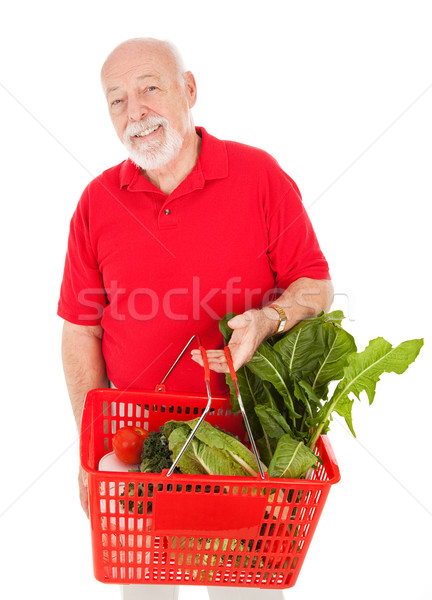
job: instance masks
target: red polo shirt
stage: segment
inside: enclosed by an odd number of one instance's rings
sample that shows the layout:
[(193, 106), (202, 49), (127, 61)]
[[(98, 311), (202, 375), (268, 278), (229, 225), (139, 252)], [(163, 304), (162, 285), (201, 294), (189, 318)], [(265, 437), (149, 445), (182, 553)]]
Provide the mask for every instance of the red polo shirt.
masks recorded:
[[(87, 186), (72, 217), (58, 315), (71, 323), (86, 325), (101, 324), (104, 330), (103, 351), (109, 377), (116, 387), (151, 389), (161, 380), (183, 347), (194, 333), (199, 333), (204, 346), (209, 349), (223, 347), (217, 323), (228, 311), (239, 313), (265, 305), (299, 277), (330, 279), (328, 265), (321, 251), (296, 185), (271, 156), (261, 150), (234, 142), (217, 140), (202, 128), (196, 128), (203, 140), (197, 165), (183, 182), (168, 196), (152, 185), (129, 159), (103, 173)], [(187, 352), (167, 379), (167, 390), (205, 392), (202, 368), (193, 361)], [(226, 393), (225, 376), (212, 372), (212, 389), (214, 393)]]

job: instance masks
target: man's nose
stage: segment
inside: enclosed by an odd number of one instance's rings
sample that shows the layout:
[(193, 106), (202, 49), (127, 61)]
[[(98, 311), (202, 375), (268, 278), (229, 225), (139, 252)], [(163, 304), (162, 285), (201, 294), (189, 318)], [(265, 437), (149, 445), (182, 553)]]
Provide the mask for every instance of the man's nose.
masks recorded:
[(148, 108), (139, 97), (128, 98), (128, 117), (129, 121), (133, 122), (134, 121), (138, 122), (146, 116), (148, 112)]

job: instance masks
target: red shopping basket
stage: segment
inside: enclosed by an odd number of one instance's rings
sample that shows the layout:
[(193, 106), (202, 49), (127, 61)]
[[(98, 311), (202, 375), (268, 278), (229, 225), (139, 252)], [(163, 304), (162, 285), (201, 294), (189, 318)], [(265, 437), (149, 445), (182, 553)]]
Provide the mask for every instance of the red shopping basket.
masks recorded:
[[(88, 474), (90, 517), (95, 579), (105, 583), (126, 584), (218, 585), (239, 587), (288, 588), (295, 584), (329, 492), (331, 486), (340, 480), (339, 470), (328, 437), (320, 436), (316, 451), (323, 461), (310, 479), (287, 479), (264, 477), (247, 477), (173, 474), (168, 477), (168, 469), (159, 474), (97, 471), (100, 458), (112, 450), (112, 437), (121, 426), (134, 425), (150, 431), (157, 430), (168, 420), (190, 420), (202, 415), (207, 397), (198, 393), (166, 393), (164, 385), (158, 385), (155, 391), (96, 389), (87, 394), (82, 417), (80, 445), (81, 465)], [(232, 413), (228, 396), (213, 396), (205, 420), (238, 436), (247, 445), (251, 447), (240, 414)]]

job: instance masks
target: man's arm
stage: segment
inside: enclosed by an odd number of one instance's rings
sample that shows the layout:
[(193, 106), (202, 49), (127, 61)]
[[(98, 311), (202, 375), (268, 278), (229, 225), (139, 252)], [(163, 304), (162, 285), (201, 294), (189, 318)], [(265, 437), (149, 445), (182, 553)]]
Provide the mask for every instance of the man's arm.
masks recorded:
[[(234, 330), (229, 343), (235, 371), (251, 359), (255, 351), (264, 340), (275, 333), (279, 320), (278, 313), (267, 305), (262, 309), (252, 309), (232, 318), (227, 324)], [(333, 301), (333, 286), (331, 280), (319, 280), (307, 278), (299, 278), (290, 285), (273, 303), (283, 308), (288, 318), (284, 330), (289, 330), (302, 320), (317, 316), (321, 311), (328, 312)], [(210, 368), (216, 372), (228, 372), (228, 368), (223, 350), (207, 350)], [(193, 360), (203, 365), (199, 349), (191, 352)]]
[[(110, 387), (106, 372), (106, 367), (102, 351), (102, 342), (103, 330), (101, 326), (88, 326), (76, 325), (64, 320), (62, 340), (62, 359), (66, 383), (78, 431), (80, 431), (82, 412), (85, 397), (88, 391), (95, 388), (103, 388)], [(81, 505), (89, 517), (88, 506), (87, 475), (80, 466), (78, 475)]]
[(106, 372), (106, 367), (102, 351), (102, 342), (103, 330), (101, 326), (91, 326), (75, 325), (65, 320), (63, 328), (62, 343), (62, 359), (66, 383), (78, 431), (80, 430), (82, 409), (87, 392), (92, 389), (101, 387), (103, 388), (110, 387)]
[[(327, 312), (330, 310), (334, 297), (334, 290), (331, 280), (319, 280), (303, 277), (293, 282), (278, 299), (271, 303), (279, 306), (283, 308), (288, 318), (284, 330), (285, 331), (289, 330), (302, 320), (316, 316), (322, 311)], [(275, 310), (265, 306), (262, 310), (273, 323), (273, 327), (268, 335), (273, 335), (278, 321), (278, 316)]]

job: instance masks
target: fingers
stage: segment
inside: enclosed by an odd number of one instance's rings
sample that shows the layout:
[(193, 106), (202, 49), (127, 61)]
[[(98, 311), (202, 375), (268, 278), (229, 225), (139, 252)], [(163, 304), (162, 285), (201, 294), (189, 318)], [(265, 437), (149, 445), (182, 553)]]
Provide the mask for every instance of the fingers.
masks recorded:
[[(208, 360), (217, 361), (224, 358), (225, 357), (224, 350), (218, 350), (220, 349), (216, 350), (207, 350), (206, 352)], [(200, 350), (191, 350), (191, 355), (193, 359), (200, 359), (202, 363), (202, 355)]]
[(232, 329), (244, 328), (250, 324), (253, 318), (253, 313), (256, 311), (246, 311), (245, 313), (237, 315), (229, 320), (226, 324)]
[(80, 499), (81, 505), (88, 519), (89, 519), (89, 507), (88, 496), (87, 491), (84, 492), (80, 491)]
[[(207, 355), (210, 356), (217, 356), (222, 354), (223, 355), (224, 354), (224, 350), (222, 349), (208, 349), (210, 350), (206, 350)], [(194, 349), (190, 351), (192, 355), (197, 355), (201, 356), (201, 351), (198, 349)]]
[[(244, 339), (243, 344), (237, 343), (229, 344), (234, 370), (236, 371), (252, 358), (255, 348), (254, 343)], [(207, 353), (209, 368), (214, 371), (220, 373), (228, 373), (229, 369), (224, 351), (225, 350), (208, 350)], [(191, 358), (201, 366), (203, 367), (204, 365), (201, 353), (199, 350), (191, 350)]]
[[(214, 371), (220, 373), (228, 373), (229, 369), (224, 350), (209, 350), (207, 353), (209, 368)], [(246, 360), (247, 354), (247, 349), (243, 351), (238, 345), (229, 345), (233, 362), (234, 370), (238, 370), (243, 365)], [(202, 367), (204, 366), (202, 356), (200, 351), (194, 351), (191, 352), (191, 358)]]
[(81, 505), (88, 519), (89, 517), (89, 510), (88, 487), (88, 474), (83, 470), (80, 465), (78, 478), (79, 486), (79, 494)]
[[(237, 370), (244, 364), (251, 359), (257, 347), (264, 337), (257, 332), (261, 313), (257, 310), (250, 310), (240, 315), (236, 315), (227, 324), (234, 330), (229, 343), (234, 369)], [(228, 373), (229, 369), (223, 348), (215, 350), (207, 350), (206, 352), (210, 370), (220, 373)], [(191, 358), (201, 366), (204, 366), (200, 349), (195, 349), (191, 351)]]
[(228, 373), (229, 371), (229, 369), (227, 363), (225, 363), (225, 365), (218, 363), (211, 364), (209, 363), (209, 369), (217, 373)]
[[(207, 356), (210, 369), (216, 372), (221, 373), (225, 373), (229, 371), (224, 352), (224, 350), (207, 350)], [(199, 350), (191, 350), (191, 358), (201, 366), (205, 366), (204, 365), (201, 353)]]
[[(209, 358), (208, 361), (210, 370), (220, 373), (229, 373), (229, 369), (227, 361), (225, 356), (214, 360)], [(236, 357), (235, 353), (232, 351), (233, 367), (236, 372), (246, 361), (240, 357)], [(198, 356), (192, 356), (192, 360), (193, 360), (203, 367), (204, 366), (203, 362), (202, 357)]]

